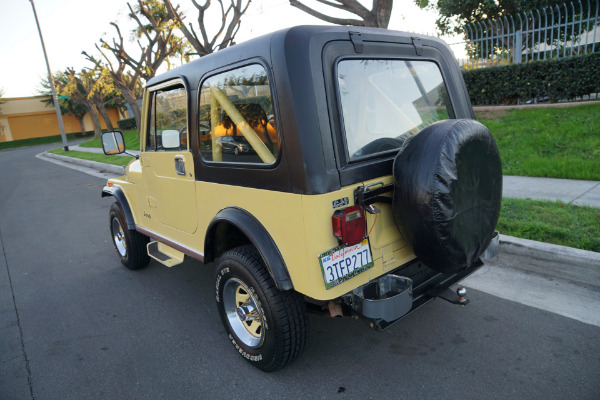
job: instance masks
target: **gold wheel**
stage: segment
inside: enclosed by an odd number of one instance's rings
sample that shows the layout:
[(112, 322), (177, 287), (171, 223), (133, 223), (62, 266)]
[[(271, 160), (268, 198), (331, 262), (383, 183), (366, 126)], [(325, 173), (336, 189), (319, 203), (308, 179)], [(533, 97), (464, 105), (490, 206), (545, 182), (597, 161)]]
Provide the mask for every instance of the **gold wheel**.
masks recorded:
[(264, 317), (254, 293), (248, 287), (245, 283), (236, 278), (231, 278), (225, 283), (223, 291), (223, 303), (228, 322), (231, 328), (238, 338), (246, 345), (252, 348), (259, 348), (264, 339), (264, 328), (263, 330)]

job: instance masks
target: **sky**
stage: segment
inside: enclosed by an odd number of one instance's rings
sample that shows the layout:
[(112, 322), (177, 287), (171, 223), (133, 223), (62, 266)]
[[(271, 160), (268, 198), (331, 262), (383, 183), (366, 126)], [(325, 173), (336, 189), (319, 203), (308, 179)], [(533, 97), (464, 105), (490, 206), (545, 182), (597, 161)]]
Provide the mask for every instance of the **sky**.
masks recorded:
[[(123, 0), (34, 0), (51, 69), (53, 73), (64, 70), (69, 67), (80, 70), (91, 65), (80, 52), (85, 51), (98, 56), (95, 46), (103, 36), (109, 42), (115, 31), (109, 22), (117, 22), (126, 38), (125, 31), (133, 27), (127, 16), (128, 12), (127, 2)], [(41, 44), (30, 0), (0, 0), (0, 86), (6, 98), (35, 96), (42, 80), (48, 75)], [(289, 5), (288, 0), (253, 0), (246, 14), (242, 19), (242, 26), (236, 38), (237, 43), (277, 30), (296, 25), (326, 23)], [(418, 9), (413, 0), (396, 0), (388, 29), (434, 34), (436, 14)], [(187, 14), (190, 20), (197, 19), (197, 13), (189, 0), (172, 0), (173, 4), (180, 3), (182, 10), (190, 10)], [(314, 0), (309, 0), (305, 4), (314, 5)], [(370, 5), (372, 1), (366, 1), (362, 4)], [(130, 42), (128, 46), (138, 46)]]

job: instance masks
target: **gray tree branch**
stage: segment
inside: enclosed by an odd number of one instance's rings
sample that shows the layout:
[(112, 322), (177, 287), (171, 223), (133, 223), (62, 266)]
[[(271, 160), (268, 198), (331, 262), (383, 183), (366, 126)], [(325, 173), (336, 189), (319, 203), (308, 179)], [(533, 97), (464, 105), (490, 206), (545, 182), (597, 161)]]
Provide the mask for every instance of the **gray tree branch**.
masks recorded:
[(373, 0), (371, 11), (364, 6), (357, 0), (314, 0), (317, 2), (333, 8), (343, 10), (359, 17), (361, 19), (341, 18), (337, 17), (320, 12), (305, 4), (298, 0), (289, 0), (291, 5), (311, 15), (324, 21), (340, 25), (361, 26), (387, 28), (391, 14), (393, 4), (393, 0)]

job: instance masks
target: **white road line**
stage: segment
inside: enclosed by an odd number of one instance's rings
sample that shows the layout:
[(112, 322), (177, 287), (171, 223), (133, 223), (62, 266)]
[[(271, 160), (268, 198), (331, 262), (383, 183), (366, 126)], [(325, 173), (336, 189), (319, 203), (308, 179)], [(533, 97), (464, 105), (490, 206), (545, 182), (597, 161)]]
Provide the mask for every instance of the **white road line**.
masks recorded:
[(484, 267), (462, 282), (464, 286), (491, 294), (495, 296), (554, 313), (596, 326), (600, 326), (600, 288), (595, 286), (576, 283), (568, 280), (550, 276), (545, 276), (498, 264), (488, 262)]

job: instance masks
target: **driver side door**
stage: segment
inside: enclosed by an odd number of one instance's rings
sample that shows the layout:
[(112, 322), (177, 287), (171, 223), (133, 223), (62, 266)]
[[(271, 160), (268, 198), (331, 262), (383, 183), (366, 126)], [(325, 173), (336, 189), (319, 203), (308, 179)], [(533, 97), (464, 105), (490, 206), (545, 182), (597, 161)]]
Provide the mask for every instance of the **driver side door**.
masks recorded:
[(145, 146), (140, 158), (144, 176), (147, 184), (145, 207), (148, 211), (145, 215), (151, 228), (164, 235), (164, 229), (170, 228), (189, 234), (195, 233), (197, 226), (195, 183), (193, 158), (189, 148), (188, 109), (188, 93), (183, 81), (177, 80), (150, 90)]

